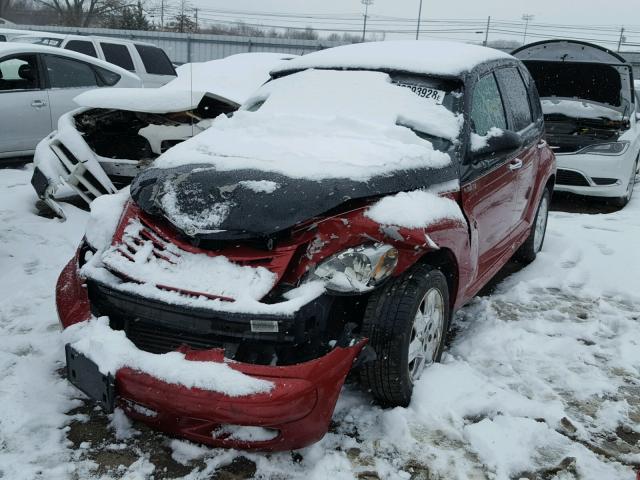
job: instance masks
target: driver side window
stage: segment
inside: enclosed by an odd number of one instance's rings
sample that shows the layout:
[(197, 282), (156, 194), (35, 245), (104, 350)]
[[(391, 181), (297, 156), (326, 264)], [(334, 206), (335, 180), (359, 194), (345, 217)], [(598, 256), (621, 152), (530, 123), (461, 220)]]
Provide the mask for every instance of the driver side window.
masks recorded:
[(0, 60), (0, 91), (21, 90), (34, 90), (39, 89), (40, 85), (38, 75), (37, 58), (35, 54), (27, 54), (25, 55), (18, 55)]
[(473, 94), (470, 116), (472, 129), (474, 133), (481, 136), (485, 136), (491, 128), (496, 127), (505, 130), (507, 127), (505, 112), (500, 93), (495, 78), (493, 74), (487, 74), (479, 79), (475, 86)]

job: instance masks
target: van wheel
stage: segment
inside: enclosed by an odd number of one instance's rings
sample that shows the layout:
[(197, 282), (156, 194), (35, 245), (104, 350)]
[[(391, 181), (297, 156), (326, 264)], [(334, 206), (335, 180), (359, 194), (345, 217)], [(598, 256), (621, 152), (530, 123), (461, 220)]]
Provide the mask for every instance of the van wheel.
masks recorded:
[(538, 253), (542, 248), (545, 239), (551, 196), (549, 189), (545, 188), (539, 204), (535, 218), (531, 227), (531, 231), (527, 239), (515, 254), (515, 258), (525, 263), (530, 263), (535, 260)]
[(362, 334), (369, 338), (369, 343), (376, 352), (377, 359), (364, 365), (360, 372), (360, 381), (363, 387), (371, 392), (374, 398), (384, 406), (407, 406), (411, 398), (414, 384), (419, 378), (425, 367), (440, 360), (444, 347), (450, 316), (449, 290), (445, 276), (442, 272), (428, 265), (419, 264), (400, 277), (392, 279), (384, 286), (373, 293), (369, 299), (363, 319)]

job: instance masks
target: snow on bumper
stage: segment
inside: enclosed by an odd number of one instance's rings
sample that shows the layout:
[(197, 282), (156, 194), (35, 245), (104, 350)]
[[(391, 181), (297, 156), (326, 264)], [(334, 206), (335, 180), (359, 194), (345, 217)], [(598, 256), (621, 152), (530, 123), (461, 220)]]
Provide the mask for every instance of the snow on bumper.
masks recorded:
[[(97, 365), (102, 372), (114, 371), (118, 405), (131, 417), (168, 433), (217, 447), (269, 450), (284, 450), (304, 447), (320, 439), (326, 433), (341, 387), (356, 358), (366, 343), (364, 339), (342, 347), (338, 346), (322, 357), (302, 363), (288, 366), (271, 366), (225, 361), (221, 349), (195, 350), (184, 348), (163, 356), (140, 351), (123, 341), (122, 337), (115, 340), (125, 351), (115, 352), (107, 345), (118, 332), (111, 330), (105, 322), (92, 321), (88, 295), (78, 271), (78, 253), (60, 274), (56, 291), (56, 302), (61, 324), (69, 330), (64, 334), (82, 351), (104, 365)], [(194, 382), (193, 373), (167, 374), (174, 363), (158, 370), (157, 360), (160, 356), (207, 373)], [(126, 365), (142, 352), (153, 365)], [(221, 375), (225, 381), (220, 385)]]

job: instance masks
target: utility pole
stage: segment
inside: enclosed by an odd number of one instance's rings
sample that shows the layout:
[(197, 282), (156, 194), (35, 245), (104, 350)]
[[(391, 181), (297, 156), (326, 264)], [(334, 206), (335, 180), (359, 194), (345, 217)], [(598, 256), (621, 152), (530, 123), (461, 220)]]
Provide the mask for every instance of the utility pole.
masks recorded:
[(198, 30), (198, 8), (195, 8), (195, 31), (197, 34)]
[(420, 27), (421, 21), (421, 16), (423, 0), (420, 0), (419, 5), (419, 9), (417, 21), (416, 40), (420, 39), (419, 38)]
[(374, 0), (361, 0), (361, 3), (366, 6), (365, 7), (364, 22), (363, 27), (362, 42), (364, 42), (365, 41), (366, 29), (368, 14), (368, 7), (374, 3)]
[(164, 1), (166, 0), (161, 0), (160, 14), (161, 20), (161, 30), (164, 30)]
[(489, 16), (487, 22), (486, 30), (485, 32), (485, 36), (483, 44), (483, 46), (487, 46), (488, 42), (489, 31), (490, 29), (491, 16)]
[(521, 19), (525, 21), (525, 26), (523, 40), (523, 44), (526, 44), (526, 39), (528, 27), (528, 23), (534, 19), (534, 15), (530, 14), (523, 14)]
[(617, 52), (620, 52), (621, 47), (623, 42), (626, 40), (624, 36), (624, 33), (625, 29), (623, 26), (620, 31), (620, 35), (617, 48)]

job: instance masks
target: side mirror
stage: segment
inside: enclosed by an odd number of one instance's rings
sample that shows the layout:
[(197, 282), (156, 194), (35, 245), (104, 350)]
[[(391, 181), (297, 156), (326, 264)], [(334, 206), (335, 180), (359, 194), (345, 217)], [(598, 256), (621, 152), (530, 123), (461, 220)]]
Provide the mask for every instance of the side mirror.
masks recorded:
[(475, 160), (480, 160), (492, 157), (498, 155), (505, 154), (519, 150), (523, 144), (523, 139), (518, 133), (508, 130), (501, 130), (499, 134), (490, 131), (486, 136), (479, 136), (472, 133), (471, 157)]

